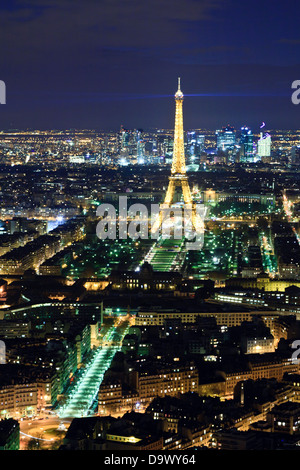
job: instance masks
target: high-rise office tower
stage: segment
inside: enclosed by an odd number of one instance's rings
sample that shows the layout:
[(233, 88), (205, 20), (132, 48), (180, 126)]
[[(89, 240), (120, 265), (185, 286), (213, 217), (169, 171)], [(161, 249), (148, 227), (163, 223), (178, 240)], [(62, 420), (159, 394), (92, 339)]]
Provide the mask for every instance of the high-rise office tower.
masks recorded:
[(201, 152), (203, 152), (205, 144), (205, 136), (195, 131), (191, 131), (187, 133), (186, 151), (186, 155), (187, 163), (191, 164), (191, 165), (195, 164), (199, 164), (200, 160)]
[(201, 134), (197, 134), (196, 138), (198, 151), (199, 151), (199, 154), (204, 151), (205, 147), (205, 135)]
[(252, 161), (253, 159), (254, 150), (253, 139), (253, 135), (251, 129), (245, 126), (244, 125), (241, 129), (240, 139), (239, 142), (241, 150), (241, 161)]
[(266, 157), (270, 157), (271, 153), (271, 138), (270, 134), (266, 134), (264, 135), (261, 131), (260, 135), (260, 139), (258, 140), (257, 151), (258, 156), (262, 158)]
[(196, 155), (196, 135), (195, 131), (192, 131), (187, 133), (186, 153), (188, 163), (192, 164), (195, 163)]
[(233, 149), (236, 143), (236, 133), (234, 128), (230, 126), (226, 126), (221, 129), (216, 131), (217, 141), (217, 148), (223, 151), (225, 151), (229, 149)]
[(136, 144), (136, 150), (137, 162), (141, 164), (142, 163), (144, 163), (145, 159), (145, 144), (143, 138), (143, 131), (141, 130), (136, 130), (135, 136)]

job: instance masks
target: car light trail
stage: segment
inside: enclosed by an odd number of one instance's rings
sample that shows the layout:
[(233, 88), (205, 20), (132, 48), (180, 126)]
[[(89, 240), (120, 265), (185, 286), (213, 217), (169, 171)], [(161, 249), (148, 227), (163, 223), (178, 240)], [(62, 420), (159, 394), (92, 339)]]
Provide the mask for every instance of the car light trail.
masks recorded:
[(23, 436), (25, 436), (29, 438), (48, 442), (53, 442), (54, 439), (53, 438), (49, 439), (45, 439), (38, 437), (33, 436), (20, 431), (20, 434)]

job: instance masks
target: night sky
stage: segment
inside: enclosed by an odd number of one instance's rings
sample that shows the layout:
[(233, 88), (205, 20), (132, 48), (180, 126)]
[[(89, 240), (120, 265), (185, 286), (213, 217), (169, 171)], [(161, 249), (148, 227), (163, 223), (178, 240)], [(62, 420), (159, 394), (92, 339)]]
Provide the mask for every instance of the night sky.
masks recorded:
[(291, 103), (291, 83), (300, 78), (300, 55), (299, 0), (272, 1), (266, 0), (237, 1), (233, 0), (0, 0), (0, 79), (5, 81), (7, 89), (7, 105), (0, 105), (0, 129), (60, 129), (79, 128), (101, 130), (118, 130), (121, 124), (128, 128), (172, 128), (174, 124), (174, 96), (177, 86), (177, 77), (181, 76), (182, 90), (186, 97), (184, 104), (184, 129), (199, 128), (215, 129), (229, 123), (239, 129), (242, 125), (249, 125), (255, 133), (263, 120), (269, 129), (299, 128), (300, 107)]

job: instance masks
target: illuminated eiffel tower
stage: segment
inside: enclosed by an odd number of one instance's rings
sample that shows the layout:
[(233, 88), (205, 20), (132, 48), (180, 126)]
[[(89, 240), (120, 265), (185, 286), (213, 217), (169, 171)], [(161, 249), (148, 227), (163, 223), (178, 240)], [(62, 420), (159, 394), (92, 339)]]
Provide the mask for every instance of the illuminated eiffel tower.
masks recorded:
[(184, 203), (184, 207), (190, 210), (191, 217), (190, 217), (192, 226), (198, 233), (203, 232), (203, 221), (200, 216), (196, 213), (196, 205), (193, 201), (188, 181), (188, 177), (186, 173), (186, 169), (184, 145), (183, 114), (183, 102), (184, 96), (180, 88), (180, 78), (178, 78), (178, 89), (175, 95), (175, 101), (176, 105), (175, 116), (174, 142), (173, 147), (173, 155), (171, 171), (168, 188), (165, 196), (164, 203), (160, 205), (160, 210), (159, 215), (154, 222), (152, 226), (152, 233), (156, 232), (162, 225), (165, 218), (170, 217), (170, 209), (174, 203), (174, 198), (176, 187), (181, 187)]

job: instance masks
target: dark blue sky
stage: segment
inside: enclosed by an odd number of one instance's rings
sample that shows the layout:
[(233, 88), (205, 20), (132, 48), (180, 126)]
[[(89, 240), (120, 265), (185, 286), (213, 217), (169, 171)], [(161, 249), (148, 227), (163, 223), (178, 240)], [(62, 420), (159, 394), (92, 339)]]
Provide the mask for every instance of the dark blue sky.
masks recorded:
[(0, 106), (0, 128), (67, 128), (118, 129), (122, 123), (126, 127), (173, 127), (174, 104), (173, 99), (177, 84), (177, 76), (181, 77), (182, 89), (186, 97), (184, 107), (185, 129), (203, 127), (212, 129), (228, 124), (238, 127), (249, 124), (255, 132), (263, 120), (269, 128), (298, 128), (300, 107), (291, 103), (291, 83), (300, 78), (300, 37), (299, 20), (300, 8), (298, 0), (275, 1), (267, 0), (238, 1), (234, 0), (2, 0), (0, 6), (0, 49), (1, 65), (0, 79), (7, 83), (7, 104)]

